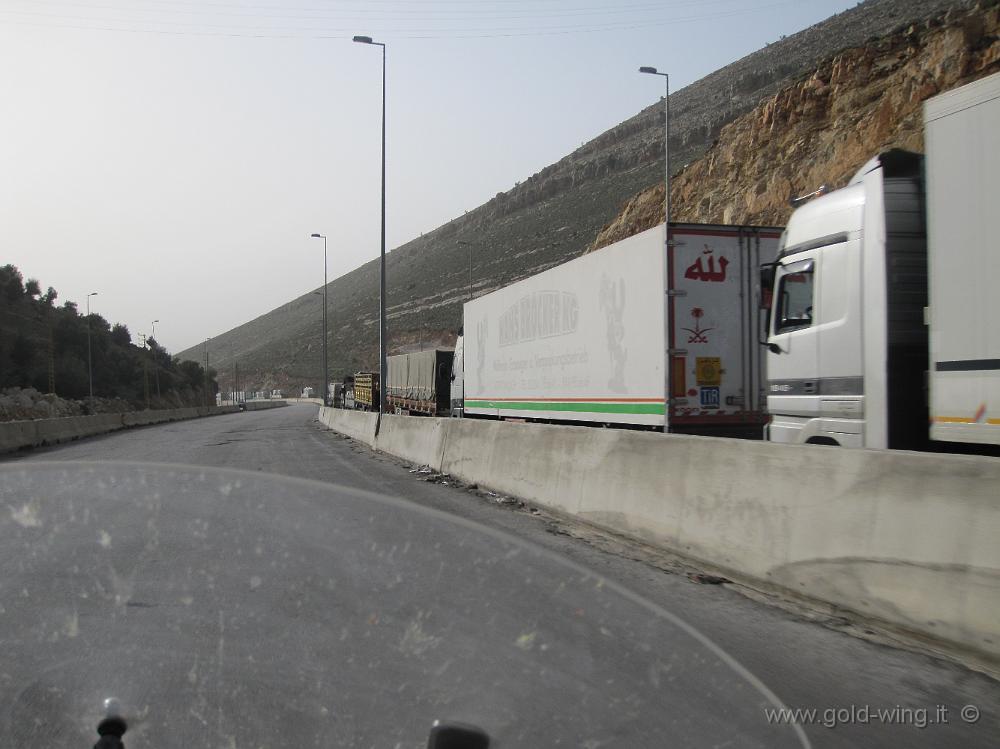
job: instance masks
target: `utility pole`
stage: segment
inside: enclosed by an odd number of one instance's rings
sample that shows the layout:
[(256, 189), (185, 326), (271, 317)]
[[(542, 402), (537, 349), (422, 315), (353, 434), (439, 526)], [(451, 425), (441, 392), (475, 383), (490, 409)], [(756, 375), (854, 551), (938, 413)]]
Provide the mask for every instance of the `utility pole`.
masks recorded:
[[(150, 410), (150, 392), (148, 374), (148, 357), (143, 357), (143, 374), (144, 396), (146, 403), (146, 409)], [(148, 337), (144, 334), (139, 334), (141, 346), (142, 348), (146, 348)]]
[(91, 343), (90, 297), (97, 295), (97, 292), (92, 292), (87, 295), (87, 346), (88, 366), (89, 396), (92, 401), (93, 398), (93, 379), (92, 366)]
[[(158, 400), (161, 396), (160, 385), (158, 374), (158, 364), (155, 357), (156, 355), (152, 344), (150, 344), (150, 352), (153, 359), (154, 372), (157, 396)], [(152, 332), (151, 339), (155, 344), (155, 324), (160, 321), (155, 319), (152, 323)]]
[[(665, 190), (664, 203), (665, 231), (664, 282), (664, 288), (668, 288), (666, 275), (672, 246), (670, 234), (671, 205), (670, 200), (670, 180), (671, 176), (670, 165), (670, 148), (669, 144), (670, 130), (670, 118), (669, 99), (670, 93), (669, 74), (660, 72), (655, 67), (643, 66), (638, 69), (640, 73), (656, 75), (663, 77), (665, 85), (664, 106), (664, 186)], [(663, 431), (668, 432), (671, 413), (672, 397), (671, 391), (672, 367), (670, 336), (669, 331), (664, 342), (665, 359), (668, 363), (664, 370), (665, 385), (664, 390), (664, 417)], [(668, 331), (672, 328), (665, 324), (664, 329)]]
[(48, 384), (49, 393), (55, 394), (54, 341), (54, 334), (52, 321), (50, 317), (49, 324), (49, 339)]
[(208, 399), (209, 383), (209, 351), (208, 346), (210, 338), (206, 338), (205, 345), (205, 364), (204, 387), (204, 404), (207, 409), (209, 405)]

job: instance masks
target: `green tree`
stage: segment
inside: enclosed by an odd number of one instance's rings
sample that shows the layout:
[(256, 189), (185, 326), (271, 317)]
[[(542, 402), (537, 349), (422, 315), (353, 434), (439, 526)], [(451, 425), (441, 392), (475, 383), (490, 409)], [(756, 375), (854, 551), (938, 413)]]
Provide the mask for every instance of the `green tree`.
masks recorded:
[(23, 387), (28, 386), (32, 361), (34, 357), (34, 350), (30, 342), (24, 334), (19, 332), (16, 336), (11, 347), (10, 354), (10, 359), (16, 384)]
[(0, 267), (0, 295), (6, 302), (13, 303), (19, 301), (24, 295), (23, 279), (22, 275), (16, 266), (8, 264)]
[(120, 346), (127, 346), (131, 344), (131, 335), (126, 325), (120, 323), (116, 323), (111, 330), (111, 340), (116, 344)]
[(89, 390), (89, 380), (85, 355), (81, 357), (73, 353), (64, 353), (56, 358), (55, 365), (55, 379), (57, 384), (58, 392), (62, 397), (80, 399), (87, 397)]

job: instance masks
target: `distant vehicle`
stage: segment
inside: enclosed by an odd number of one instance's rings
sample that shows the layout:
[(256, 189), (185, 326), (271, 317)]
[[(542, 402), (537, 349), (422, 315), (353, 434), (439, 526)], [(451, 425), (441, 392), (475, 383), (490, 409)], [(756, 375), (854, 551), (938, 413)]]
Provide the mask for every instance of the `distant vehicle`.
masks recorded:
[(418, 352), (399, 354), (388, 357), (388, 374), (387, 407), (392, 411), (403, 414), (438, 416), (448, 415), (450, 407), (451, 376), (454, 353), (452, 349), (432, 349)]
[(354, 375), (354, 409), (369, 411), (376, 411), (380, 408), (379, 373), (359, 372)]
[(776, 258), (781, 228), (671, 223), (671, 250), (666, 253), (663, 230), (657, 227), (465, 303), (462, 334), (456, 345), (451, 402), (453, 412), (472, 416), (636, 426), (682, 432), (762, 438), (765, 421), (764, 357), (759, 345), (766, 322), (760, 301), (758, 265)]
[(312, 398), (313, 396), (314, 390), (311, 386), (307, 386), (302, 389), (301, 398)]
[(1000, 198), (1000, 73), (927, 100), (924, 107), (926, 157), (894, 150), (868, 161), (846, 187), (796, 209), (789, 222), (772, 282), (775, 289), (768, 336), (769, 408), (774, 418), (767, 431), (770, 441), (875, 448), (966, 450), (936, 442), (1000, 446), (1000, 246), (995, 221)]

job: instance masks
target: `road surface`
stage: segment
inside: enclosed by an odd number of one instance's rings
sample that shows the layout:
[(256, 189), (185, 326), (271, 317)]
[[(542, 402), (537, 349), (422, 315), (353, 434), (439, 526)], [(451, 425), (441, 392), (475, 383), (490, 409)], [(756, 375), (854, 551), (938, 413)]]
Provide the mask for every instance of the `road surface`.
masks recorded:
[[(106, 662), (121, 651), (129, 670), (160, 683), (189, 685), (187, 715), (212, 747), (228, 737), (239, 747), (281, 718), (265, 711), (291, 711), (301, 745), (383, 745), (420, 746), (413, 736), (427, 716), (479, 721), (506, 745), (622, 746), (803, 745), (802, 735), (770, 723), (780, 705), (817, 712), (801, 716), (806, 740), (816, 747), (944, 746), (993, 747), (1000, 732), (1000, 687), (995, 681), (947, 661), (859, 637), (848, 622), (746, 595), (735, 586), (698, 584), (684, 561), (466, 487), (450, 486), (319, 426), (316, 407), (302, 405), (143, 428), (14, 456), (1, 463), (10, 515), (0, 546), (7, 576), (0, 589), (1, 613), (8, 664), (0, 672), (6, 736), (49, 737), (25, 727), (33, 711), (88, 707), (64, 694), (67, 684), (87, 684), (86, 673), (106, 674)], [(108, 464), (113, 475), (74, 480), (75, 502), (39, 496), (35, 506), (18, 504), (23, 469), (48, 472), (47, 482), (72, 483), (62, 461), (136, 461), (256, 472), (239, 480), (237, 497), (216, 492), (225, 474), (173, 474)], [(89, 652), (75, 663), (70, 655), (85, 628), (85, 614), (49, 589), (74, 569), (84, 590), (113, 602), (107, 637), (87, 639)], [(114, 532), (79, 521), (84, 505), (118, 529)], [(131, 680), (126, 685), (131, 701), (157, 707)], [(210, 611), (189, 612), (184, 605), (214, 595)], [(399, 499), (385, 504), (353, 494), (352, 489)], [(261, 654), (260, 632), (283, 656)], [(270, 680), (296, 699), (267, 695)], [(53, 681), (63, 684), (59, 700), (43, 694)], [(275, 474), (318, 482), (282, 485)], [(165, 727), (147, 715), (148, 737)], [(50, 643), (45, 666), (35, 638)], [(233, 722), (249, 706), (263, 715)], [(416, 508), (447, 513), (456, 525)], [(268, 553), (259, 553), (262, 538), (274, 540)], [(294, 608), (308, 608), (305, 627)], [(316, 570), (340, 570), (327, 581)], [(183, 603), (159, 617), (169, 601)], [(119, 538), (143, 539), (120, 548)], [(380, 580), (371, 590), (357, 581)], [(138, 481), (144, 501), (133, 500)], [(351, 685), (372, 676), (363, 690)]]

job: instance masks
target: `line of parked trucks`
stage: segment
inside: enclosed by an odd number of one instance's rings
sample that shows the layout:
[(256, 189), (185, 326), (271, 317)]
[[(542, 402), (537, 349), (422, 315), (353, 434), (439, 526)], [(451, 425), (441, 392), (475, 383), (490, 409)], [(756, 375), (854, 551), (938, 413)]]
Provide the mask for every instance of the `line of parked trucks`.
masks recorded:
[[(1000, 444), (1000, 241), (991, 216), (1000, 202), (1000, 73), (928, 100), (924, 109), (926, 156), (899, 151), (884, 152), (863, 166), (845, 188), (812, 199), (794, 211), (786, 228), (683, 224), (657, 227), (470, 301), (463, 307), (463, 330), (453, 350), (436, 349), (388, 357), (388, 410), (423, 415), (536, 420), (762, 438), (777, 442), (908, 449), (950, 449), (992, 453)], [(339, 388), (339, 405), (370, 410), (379, 408), (378, 374), (360, 373)]]

